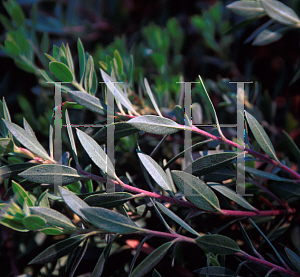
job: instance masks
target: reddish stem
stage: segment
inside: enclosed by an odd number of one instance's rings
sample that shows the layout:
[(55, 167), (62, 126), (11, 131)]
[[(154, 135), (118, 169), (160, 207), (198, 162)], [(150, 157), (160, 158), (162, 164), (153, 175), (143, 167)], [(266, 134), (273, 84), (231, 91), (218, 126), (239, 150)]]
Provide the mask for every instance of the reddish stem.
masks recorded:
[[(140, 194), (150, 197), (163, 200), (163, 201), (183, 206), (199, 210), (199, 207), (198, 207), (192, 203), (186, 201), (180, 200), (166, 196), (161, 195), (154, 192), (150, 192), (142, 189), (127, 185), (120, 180), (119, 182), (114, 180), (111, 181), (115, 183), (115, 185), (119, 185), (126, 190)], [(250, 211), (242, 211), (224, 210), (220, 210), (223, 212), (208, 212), (214, 214), (221, 215), (243, 217), (256, 217), (271, 216), (275, 216), (283, 214), (290, 214), (295, 213), (294, 209), (289, 208), (285, 210), (278, 210), (260, 211), (258, 210), (254, 212)], [(107, 180), (106, 178), (91, 174), (82, 170), (82, 169), (77, 168), (78, 172), (84, 175), (89, 176), (93, 179), (102, 182), (106, 184)]]
[(260, 259), (247, 254), (248, 253), (242, 252), (244, 253), (235, 253), (234, 255), (238, 256), (242, 258), (246, 258), (249, 261), (257, 263), (265, 266), (268, 267), (275, 269), (280, 272), (288, 274), (290, 276), (300, 277), (300, 274), (295, 272), (281, 267), (277, 265), (271, 263), (267, 261), (263, 260)]

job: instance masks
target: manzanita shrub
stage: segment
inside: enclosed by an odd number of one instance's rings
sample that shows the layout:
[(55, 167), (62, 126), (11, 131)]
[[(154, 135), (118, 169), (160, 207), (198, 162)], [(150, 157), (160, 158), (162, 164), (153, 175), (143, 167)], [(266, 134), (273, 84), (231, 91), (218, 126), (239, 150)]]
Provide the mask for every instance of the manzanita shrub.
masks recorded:
[[(104, 60), (94, 62), (94, 58), (86, 52), (80, 38), (77, 44), (78, 70), (69, 46), (63, 43), (58, 47), (54, 45), (51, 54), (47, 54), (49, 70), (39, 69), (34, 62), (32, 45), (27, 38), (29, 34), (24, 25), (24, 15), (15, 1), (9, 1), (6, 8), (14, 21), (13, 25), (2, 49), (22, 68), (44, 79), (40, 86), (53, 85), (52, 89), (60, 92), (63, 100), (61, 106), (56, 103), (49, 126), (49, 145), (47, 150), (39, 141), (30, 125), (24, 117), (23, 127), (13, 123), (4, 98), (1, 102), (0, 143), (1, 163), (0, 176), (6, 190), (7, 201), (1, 201), (1, 215), (0, 224), (19, 232), (34, 234), (34, 246), (41, 245), (37, 241), (52, 236), (51, 244), (39, 249), (38, 253), (26, 246), (24, 252), (33, 257), (26, 273), (38, 276), (77, 276), (76, 271), (82, 263), (85, 273), (95, 277), (105, 273), (108, 260), (129, 248), (135, 251), (127, 254), (132, 262), (125, 264), (121, 273), (117, 266), (107, 276), (225, 276), (300, 276), (300, 257), (286, 245), (277, 244), (273, 242), (289, 233), (289, 225), (298, 218), (297, 209), (300, 193), (300, 174), (291, 168), (293, 163), (282, 154), (278, 155), (267, 133), (257, 118), (257, 109), (246, 103), (245, 108), (245, 131), (244, 142), (238, 141), (235, 127), (220, 128), (218, 117), (202, 78), (198, 80), (197, 88), (200, 92), (203, 112), (196, 103), (192, 103), (193, 117), (188, 117), (188, 107), (183, 106), (183, 85), (175, 99), (182, 104), (169, 109), (163, 106), (165, 97), (157, 79), (154, 93), (150, 82), (134, 68), (134, 57), (116, 50)], [(164, 56), (170, 48), (168, 38), (173, 39), (172, 30), (179, 28), (176, 20), (170, 20), (166, 30), (153, 26), (145, 30), (149, 37), (153, 29), (160, 38), (154, 36), (151, 42), (156, 54), (153, 58), (159, 74), (163, 75), (175, 73), (164, 67)], [(228, 7), (237, 11), (253, 9), (259, 16), (264, 12), (274, 17), (281, 4), (273, 0), (238, 1)], [(235, 163), (238, 155), (245, 155), (245, 195), (237, 194), (237, 171), (244, 170)], [(286, 132), (286, 146), (300, 165), (300, 150)], [(217, 128), (209, 129), (194, 124), (198, 115), (205, 114)], [(93, 115), (94, 122), (72, 122), (83, 110)], [(236, 107), (236, 94), (231, 91), (226, 94), (227, 106)], [(286, 16), (292, 23), (297, 19), (289, 10), (282, 10), (275, 19)], [(57, 125), (61, 128), (62, 138), (60, 142), (54, 141), (58, 136)], [(191, 147), (186, 147), (186, 134), (190, 136)], [(169, 85), (180, 77), (168, 78)], [(57, 157), (61, 144), (64, 152)], [(100, 68), (101, 86), (97, 77)], [(63, 118), (54, 118), (60, 111)], [(134, 92), (138, 81), (139, 93)], [(174, 53), (179, 55), (179, 50), (174, 47)], [(115, 150), (115, 156), (111, 156), (111, 149)], [(96, 259), (95, 263), (86, 262)], [(91, 127), (82, 126), (89, 123)]]

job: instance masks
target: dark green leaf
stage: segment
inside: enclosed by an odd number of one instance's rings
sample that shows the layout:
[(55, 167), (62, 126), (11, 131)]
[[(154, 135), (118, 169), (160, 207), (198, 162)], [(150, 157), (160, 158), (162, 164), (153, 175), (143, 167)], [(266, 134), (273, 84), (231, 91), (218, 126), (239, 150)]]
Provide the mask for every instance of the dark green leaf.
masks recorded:
[[(132, 126), (126, 122), (117, 122), (119, 123), (114, 123), (115, 126), (114, 137), (115, 140), (134, 134), (139, 131), (138, 129)], [(93, 137), (93, 139), (97, 141), (100, 144), (107, 143), (107, 126), (105, 126), (105, 127), (99, 130)]]
[(174, 213), (162, 204), (158, 202), (156, 202), (156, 204), (163, 213), (164, 213), (176, 222), (185, 229), (189, 231), (191, 233), (199, 237), (200, 235), (194, 230), (184, 221)]
[(81, 209), (81, 211), (92, 224), (96, 226), (109, 232), (118, 233), (131, 233), (143, 230), (135, 224), (132, 220), (125, 216), (113, 211), (106, 209), (98, 207), (89, 207), (91, 208), (87, 208)]
[(256, 1), (236, 1), (226, 6), (226, 8), (227, 8), (235, 13), (240, 15), (243, 16), (251, 17), (252, 16), (257, 16), (265, 14), (265, 11), (260, 2)]
[(13, 164), (7, 165), (0, 167), (0, 181), (2, 177), (4, 179), (13, 177), (17, 175), (21, 172), (32, 167), (36, 166), (38, 164), (32, 163), (22, 163), (18, 164)]
[(58, 164), (45, 164), (41, 165), (38, 165), (34, 167), (27, 169), (18, 175), (28, 180), (39, 183), (54, 184), (58, 183), (63, 185), (70, 184), (81, 179), (88, 178), (85, 176), (81, 175), (80, 176), (76, 170), (70, 167)]
[(87, 153), (93, 161), (104, 173), (108, 174), (109, 177), (114, 178), (115, 174), (113, 165), (109, 158), (101, 147), (97, 144), (93, 138), (86, 134), (82, 131), (78, 129), (76, 129), (77, 133), (77, 135), (82, 145), (86, 151)]
[(22, 222), (25, 227), (30, 230), (37, 230), (41, 229), (45, 226), (46, 222), (42, 217), (35, 215), (30, 215), (23, 218)]
[(299, 24), (300, 22), (299, 18), (295, 12), (290, 8), (284, 4), (276, 0), (261, 0), (261, 3), (267, 14), (273, 19), (283, 24), (292, 25)]
[(192, 172), (193, 175), (199, 176), (211, 173), (216, 171), (224, 167), (229, 164), (236, 159), (237, 155), (236, 153), (232, 152), (225, 152), (223, 153), (219, 153), (215, 154), (207, 155), (196, 160), (189, 165), (183, 170), (186, 172)]
[(149, 255), (148, 254), (147, 258), (142, 261), (133, 271), (129, 276), (130, 277), (141, 277), (145, 275), (147, 273), (161, 261), (166, 254), (167, 252), (173, 244), (174, 242), (172, 241), (170, 242), (168, 242), (162, 245), (156, 249)]
[(226, 197), (243, 207), (249, 210), (255, 211), (259, 211), (257, 209), (247, 202), (247, 200), (243, 198), (243, 197), (227, 187), (223, 185), (215, 184), (210, 184), (211, 188), (215, 189), (216, 190)]
[(135, 196), (129, 193), (117, 192), (115, 193), (105, 193), (93, 195), (87, 197), (83, 200), (89, 205), (92, 206), (101, 207), (109, 209), (116, 207), (125, 203), (129, 201), (130, 200), (135, 198)]
[(219, 254), (226, 255), (234, 254), (235, 253), (241, 251), (237, 243), (233, 240), (227, 237), (220, 235), (205, 235), (196, 239), (197, 244), (204, 252), (209, 253)]
[(288, 179), (282, 178), (274, 174), (264, 171), (249, 167), (245, 166), (245, 171), (247, 172), (255, 175), (258, 176), (272, 180), (279, 181), (288, 181), (292, 182), (293, 181)]
[(154, 159), (147, 155), (139, 151), (137, 152), (138, 156), (143, 165), (148, 172), (149, 174), (162, 189), (167, 191), (170, 192), (172, 191), (172, 185), (169, 178), (165, 172)]
[(29, 264), (44, 264), (57, 259), (64, 256), (69, 253), (79, 245), (86, 236), (87, 235), (77, 235), (79, 236), (72, 237), (59, 242), (49, 247), (41, 253), (31, 261), (30, 260)]
[(152, 274), (152, 277), (162, 277), (158, 272), (155, 268)]
[(48, 155), (44, 148), (43, 147), (38, 141), (22, 128), (15, 124), (11, 122), (4, 120), (4, 122), (9, 131), (10, 131), (17, 140), (32, 152), (40, 157), (48, 160), (53, 161)]
[(41, 207), (31, 207), (29, 208), (32, 214), (35, 214), (41, 217), (47, 221), (47, 223), (51, 225), (60, 227), (73, 230), (76, 229), (76, 228), (70, 219), (55, 210), (49, 208)]
[(171, 134), (177, 132), (182, 129), (184, 129), (185, 128), (181, 126), (172, 120), (167, 118), (165, 118), (158, 116), (148, 115), (144, 115), (146, 116), (138, 116), (126, 122), (130, 124), (140, 130), (150, 133), (163, 135), (166, 134)]
[(182, 171), (171, 171), (175, 183), (184, 194), (186, 198), (197, 206), (201, 209), (207, 211), (214, 211), (216, 210), (221, 211), (220, 209), (219, 202), (216, 196), (210, 188), (202, 181), (198, 178), (192, 175)]
[(64, 64), (64, 63), (55, 61), (51, 62), (50, 61), (49, 67), (51, 71), (60, 81), (65, 82), (72, 82), (73, 80), (73, 75), (69, 68)]

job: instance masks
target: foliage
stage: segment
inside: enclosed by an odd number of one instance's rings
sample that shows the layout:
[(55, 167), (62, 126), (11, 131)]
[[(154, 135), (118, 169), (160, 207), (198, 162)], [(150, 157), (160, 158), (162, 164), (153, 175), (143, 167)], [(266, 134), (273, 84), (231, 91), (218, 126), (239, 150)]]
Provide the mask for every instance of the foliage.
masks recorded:
[[(24, 96), (19, 102), (28, 113), (23, 120), (23, 128), (14, 122), (18, 117), (12, 117), (4, 96), (0, 104), (0, 121), (1, 189), (6, 194), (1, 197), (1, 228), (6, 232), (11, 229), (21, 233), (20, 255), (26, 262), (26, 267), (14, 270), (34, 276), (78, 276), (79, 272), (99, 276), (164, 276), (173, 269), (174, 276), (275, 276), (300, 276), (300, 260), (296, 242), (285, 240), (280, 245), (279, 240), (298, 228), (299, 191), (299, 148), (288, 133), (273, 135), (271, 126), (263, 118), (264, 111), (254, 106), (256, 94), (263, 93), (255, 85), (253, 91), (246, 90), (245, 107), (245, 144), (237, 140), (235, 127), (220, 127), (221, 118), (236, 118), (237, 92), (225, 79), (197, 79), (192, 92), (193, 102), (190, 107), (185, 106), (182, 60), (182, 51), (186, 34), (178, 19), (169, 17), (164, 27), (151, 23), (141, 29), (141, 41), (128, 48), (128, 38), (124, 36), (105, 46), (98, 44), (89, 54), (80, 38), (76, 42), (77, 51), (68, 43), (54, 44), (50, 52), (50, 45), (56, 36), (63, 40), (66, 33), (76, 37), (76, 24), (83, 24), (79, 16), (72, 16), (72, 6), (56, 11), (56, 17), (42, 17), (35, 4), (31, 10), (31, 21), (16, 0), (8, 0), (4, 5), (9, 17), (2, 15), (0, 19), (7, 33), (1, 49), (21, 69), (34, 75), (38, 83), (38, 97), (44, 98), (45, 109), (36, 119), (30, 102)], [(293, 10), (277, 0), (236, 1), (226, 7), (248, 19), (229, 30), (229, 20), (223, 18), (222, 4), (218, 3), (202, 14), (191, 17), (191, 25), (203, 38), (203, 52), (224, 62), (230, 62), (230, 47), (234, 40), (232, 32), (266, 15), (279, 23), (294, 29), (299, 27), (299, 18)], [(265, 26), (251, 36), (255, 45), (263, 45), (278, 40), (283, 29), (271, 31)], [(245, 163), (246, 196), (235, 192), (238, 188), (236, 172), (240, 170), (236, 162), (237, 155), (243, 155)], [(62, 126), (62, 152), (57, 160), (57, 125)], [(295, 159), (277, 149), (277, 138), (284, 138), (285, 148), (294, 153)], [(54, 89), (61, 88), (63, 103), (53, 108)], [(119, 255), (125, 255), (124, 261), (117, 266), (108, 263)], [(224, 102), (214, 106), (212, 99), (215, 95)], [(184, 139), (187, 135), (191, 136), (191, 145), (187, 148)], [(47, 135), (48, 142), (43, 141), (38, 134)], [(211, 124), (215, 128), (207, 128), (198, 124)], [(84, 125), (96, 124), (97, 128)], [(56, 117), (61, 111), (62, 119)], [(115, 156), (110, 156), (113, 147)], [(189, 118), (189, 107), (193, 114)]]

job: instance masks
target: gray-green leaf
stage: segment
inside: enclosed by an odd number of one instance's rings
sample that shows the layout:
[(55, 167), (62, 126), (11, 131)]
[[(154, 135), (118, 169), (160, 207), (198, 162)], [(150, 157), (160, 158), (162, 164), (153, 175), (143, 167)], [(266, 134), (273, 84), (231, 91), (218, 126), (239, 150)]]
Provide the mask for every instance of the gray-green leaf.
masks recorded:
[(22, 128), (15, 124), (11, 122), (7, 121), (3, 119), (5, 124), (8, 129), (17, 140), (32, 152), (40, 157), (48, 160), (53, 161), (48, 155), (46, 151), (43, 147), (38, 141)]
[(204, 236), (197, 238), (196, 241), (197, 244), (204, 252), (209, 253), (219, 254), (226, 255), (234, 254), (235, 253), (241, 251), (237, 243), (233, 240), (227, 237), (220, 235), (204, 235)]
[(260, 45), (260, 46), (269, 44), (274, 42), (278, 40), (282, 37), (282, 32), (281, 34), (280, 30), (274, 32), (267, 29), (266, 29), (259, 33), (259, 34), (255, 39), (252, 44), (253, 45)]
[(138, 156), (145, 168), (148, 172), (149, 174), (160, 187), (165, 190), (169, 192), (173, 191), (172, 190), (172, 186), (170, 182), (170, 180), (166, 173), (164, 171), (154, 159), (147, 155), (139, 151), (138, 152)]
[(97, 143), (93, 138), (86, 134), (82, 131), (78, 129), (76, 129), (77, 133), (77, 135), (82, 145), (83, 146), (87, 153), (96, 165), (104, 172), (110, 176), (108, 177), (114, 178), (115, 171), (112, 163), (104, 151)]
[(221, 212), (218, 199), (212, 190), (202, 181), (198, 178), (192, 175), (182, 171), (175, 171), (174, 169), (171, 173), (175, 183), (184, 194), (187, 199), (193, 203), (198, 207), (203, 210), (208, 211), (213, 211), (217, 210)]
[(135, 224), (132, 220), (125, 216), (113, 211), (104, 208), (96, 207), (89, 207), (91, 208), (87, 208), (81, 209), (81, 212), (85, 215), (89, 222), (90, 222), (94, 225), (109, 232), (118, 233), (131, 233), (143, 230)]
[(127, 123), (130, 124), (140, 130), (150, 133), (163, 135), (166, 134), (171, 134), (177, 132), (182, 129), (184, 129), (185, 128), (181, 126), (172, 120), (170, 119), (152, 115), (147, 115), (143, 116), (139, 116), (129, 120)]
[(62, 165), (56, 164), (44, 164), (42, 165), (37, 165), (24, 171), (18, 175), (30, 181), (32, 181), (38, 183), (55, 184), (58, 182), (62, 184), (63, 185), (70, 184), (81, 179), (88, 178), (85, 176), (81, 175), (80, 176), (76, 170), (70, 167)]
[(268, 155), (272, 157), (279, 163), (280, 163), (277, 158), (276, 155), (276, 153), (272, 144), (268, 136), (265, 131), (259, 123), (251, 114), (246, 111), (245, 110), (245, 114), (250, 128), (257, 142), (261, 147)]
[(240, 195), (235, 192), (229, 188), (223, 185), (215, 184), (210, 184), (211, 188), (215, 189), (216, 190), (226, 197), (243, 207), (249, 210), (256, 211), (258, 210), (250, 204)]
[(78, 103), (84, 107), (92, 111), (103, 115), (104, 113), (105, 115), (106, 106), (100, 99), (90, 94), (84, 92), (78, 91), (68, 91), (68, 92), (73, 99)]

